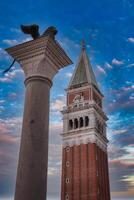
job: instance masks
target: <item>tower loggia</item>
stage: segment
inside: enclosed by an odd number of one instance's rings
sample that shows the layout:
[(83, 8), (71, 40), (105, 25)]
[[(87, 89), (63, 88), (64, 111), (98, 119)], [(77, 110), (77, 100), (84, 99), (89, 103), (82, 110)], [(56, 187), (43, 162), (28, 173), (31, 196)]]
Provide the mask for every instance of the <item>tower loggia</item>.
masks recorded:
[(67, 105), (63, 108), (62, 112), (63, 116), (63, 133), (61, 134), (63, 143), (62, 152), (62, 173), (61, 196), (61, 200), (110, 200), (109, 178), (108, 167), (107, 145), (108, 141), (106, 135), (106, 122), (108, 118), (103, 111), (102, 102), (103, 96), (98, 86), (93, 70), (86, 52), (85, 46), (83, 46), (76, 66), (67, 90)]

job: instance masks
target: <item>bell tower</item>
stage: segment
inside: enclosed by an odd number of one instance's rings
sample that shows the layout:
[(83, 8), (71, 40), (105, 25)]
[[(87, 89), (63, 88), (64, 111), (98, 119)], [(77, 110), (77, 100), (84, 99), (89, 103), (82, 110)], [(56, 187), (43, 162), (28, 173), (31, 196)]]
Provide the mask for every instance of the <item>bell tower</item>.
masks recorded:
[(109, 177), (108, 169), (107, 146), (108, 141), (106, 135), (106, 122), (108, 118), (103, 111), (102, 104), (103, 95), (100, 91), (91, 65), (86, 52), (85, 46), (83, 43), (81, 53), (79, 58), (67, 90), (67, 103), (66, 107), (64, 107), (62, 112), (63, 116), (63, 133), (61, 134), (63, 143), (62, 152), (62, 177), (61, 200), (110, 200)]

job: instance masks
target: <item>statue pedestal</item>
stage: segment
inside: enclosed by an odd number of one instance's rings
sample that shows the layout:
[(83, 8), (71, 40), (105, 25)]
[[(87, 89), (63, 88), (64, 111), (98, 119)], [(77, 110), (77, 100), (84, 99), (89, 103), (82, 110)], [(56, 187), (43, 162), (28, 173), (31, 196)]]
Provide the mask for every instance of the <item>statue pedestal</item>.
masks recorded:
[(20, 63), (25, 75), (25, 82), (26, 90), (24, 112), (22, 130), (20, 152), (19, 157), (17, 177), (16, 183), (15, 200), (46, 200), (47, 180), (48, 154), (48, 139), (49, 117), (49, 108), (50, 88), (52, 84), (52, 80), (54, 76), (58, 71), (60, 69), (72, 63), (72, 62), (57, 42), (48, 36), (42, 36), (35, 40), (30, 41), (16, 46), (11, 48), (6, 49), (9, 54)]

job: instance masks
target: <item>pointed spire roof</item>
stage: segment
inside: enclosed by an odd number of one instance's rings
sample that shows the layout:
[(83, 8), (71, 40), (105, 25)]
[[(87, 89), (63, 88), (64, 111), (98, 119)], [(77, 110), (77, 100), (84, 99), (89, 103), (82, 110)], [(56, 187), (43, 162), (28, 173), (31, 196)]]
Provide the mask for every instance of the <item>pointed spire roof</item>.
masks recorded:
[(87, 83), (93, 85), (98, 89), (99, 89), (94, 73), (88, 57), (86, 51), (85, 44), (86, 43), (82, 42), (82, 48), (81, 53), (79, 57), (78, 61), (73, 74), (71, 80), (69, 84), (69, 88), (76, 87), (77, 87), (77, 85), (85, 84)]

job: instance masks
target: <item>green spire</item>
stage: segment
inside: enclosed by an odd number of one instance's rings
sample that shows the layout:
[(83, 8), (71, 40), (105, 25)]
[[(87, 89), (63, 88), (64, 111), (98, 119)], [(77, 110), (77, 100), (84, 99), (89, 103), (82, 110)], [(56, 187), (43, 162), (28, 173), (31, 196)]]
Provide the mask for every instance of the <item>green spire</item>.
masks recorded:
[(69, 87), (69, 88), (72, 87), (76, 87), (78, 85), (84, 84), (88, 83), (86, 84), (91, 84), (98, 88), (98, 86), (93, 70), (88, 57), (86, 51), (86, 46), (84, 41), (82, 41), (82, 48), (81, 53), (76, 66), (70, 82)]

